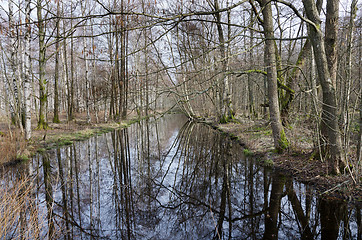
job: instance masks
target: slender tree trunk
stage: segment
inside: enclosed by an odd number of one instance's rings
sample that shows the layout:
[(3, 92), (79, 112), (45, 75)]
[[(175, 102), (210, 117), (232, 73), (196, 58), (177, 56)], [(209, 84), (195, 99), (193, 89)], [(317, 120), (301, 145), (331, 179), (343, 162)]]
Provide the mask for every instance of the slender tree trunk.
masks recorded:
[[(249, 109), (249, 117), (251, 118), (255, 117), (256, 114), (254, 102), (253, 83), (252, 78), (251, 80), (252, 75), (250, 74), (248, 74), (248, 85)], [(253, 50), (254, 30), (250, 29), (250, 37), (249, 56), (249, 61), (250, 69), (252, 69), (254, 64), (253, 57)], [(253, 12), (252, 11), (250, 18), (250, 27), (253, 28), (254, 19), (253, 14)]]
[(46, 54), (45, 31), (45, 26), (44, 21), (42, 17), (42, 11), (43, 9), (42, 4), (42, 0), (37, 0), (37, 11), (39, 38), (39, 78), (38, 83), (39, 81), (39, 102), (40, 100), (39, 116), (37, 130), (43, 129), (47, 129), (48, 125), (46, 117), (46, 113), (47, 97), (48, 97), (47, 92), (47, 81), (45, 78), (46, 58)]
[[(221, 16), (219, 12), (215, 12), (214, 16), (216, 20), (216, 24), (218, 33), (219, 46), (221, 61), (222, 66), (221, 67), (222, 75), (220, 80), (219, 78), (220, 84), (220, 88), (219, 92), (220, 96), (220, 113), (219, 120), (221, 123), (225, 123), (234, 118), (234, 111), (232, 108), (231, 95), (230, 93), (229, 78), (226, 73), (228, 68), (228, 63), (227, 48), (222, 27), (221, 20)], [(215, 11), (220, 10), (218, 0), (214, 0), (214, 7)]]
[(326, 143), (329, 150), (326, 154), (326, 156), (331, 166), (329, 172), (336, 174), (345, 167), (345, 161), (344, 156), (342, 153), (342, 143), (338, 123), (337, 110), (336, 91), (329, 72), (327, 57), (325, 49), (324, 37), (321, 31), (321, 23), (315, 2), (312, 0), (303, 0), (304, 9), (308, 18), (314, 25), (309, 25), (309, 38), (312, 44), (319, 78), (322, 88), (323, 93), (322, 122), (325, 126), (325, 131)]
[[(70, 96), (70, 100), (68, 103), (68, 120), (73, 120), (75, 116), (74, 115), (74, 83), (75, 79), (74, 72), (74, 46), (73, 33), (71, 34), (70, 47), (70, 66), (71, 64), (70, 73), (70, 89), (68, 89), (68, 93)], [(71, 4), (71, 17), (73, 17), (73, 4)], [(71, 26), (71, 30), (73, 27), (73, 21), (71, 18), (70, 22)]]
[(348, 132), (349, 134), (349, 106), (351, 90), (352, 80), (352, 53), (354, 37), (355, 24), (354, 23), (357, 11), (357, 0), (353, 0), (351, 4), (351, 8), (350, 19), (348, 29), (347, 39), (346, 62), (346, 76), (343, 97), (341, 113), (341, 118), (343, 122), (344, 142), (344, 146), (348, 152), (350, 138)]
[(60, 47), (60, 1), (58, 0), (57, 3), (57, 11), (56, 30), (56, 45), (55, 65), (55, 70), (54, 81), (55, 79), (54, 88), (54, 110), (53, 123), (60, 123), (59, 116), (59, 96), (58, 91), (59, 71), (59, 67)]
[[(84, 37), (83, 40), (83, 55), (85, 62), (85, 91), (86, 97), (85, 95), (86, 101), (86, 108), (87, 120), (86, 118), (87, 124), (90, 124), (91, 120), (90, 111), (89, 95), (90, 90), (89, 77), (89, 72), (88, 53), (89, 51), (86, 37)], [(84, 15), (85, 14), (87, 1), (85, 1), (83, 6), (82, 4), (83, 11), (82, 9)], [(86, 35), (87, 31), (86, 26), (87, 22), (85, 22), (84, 25), (83, 30), (83, 34)]]
[(32, 90), (31, 85), (30, 56), (30, 37), (31, 33), (30, 18), (31, 11), (30, 4), (30, 0), (26, 0), (25, 5), (26, 3), (25, 10), (25, 29), (26, 27), (24, 40), (25, 42), (25, 58), (24, 65), (25, 69), (24, 80), (24, 90), (25, 106), (24, 104), (25, 112), (25, 139), (28, 140), (31, 138), (31, 94)]
[[(119, 113), (122, 119), (125, 119), (127, 114), (127, 109), (126, 104), (127, 100), (126, 91), (125, 85), (126, 87), (126, 40), (125, 19), (123, 14), (122, 13), (121, 20), (121, 29), (120, 33), (121, 49), (120, 78), (120, 104), (121, 108)], [(123, 13), (125, 9), (124, 8), (124, 0), (121, 0), (121, 12)]]
[[(21, 102), (19, 97), (18, 78), (20, 77), (17, 73), (17, 53), (18, 49), (16, 37), (16, 29), (14, 20), (13, 1), (9, 0), (8, 4), (9, 10), (9, 26), (10, 48), (10, 71), (11, 75), (12, 93), (13, 103), (11, 108), (10, 106), (12, 123), (19, 127), (21, 127)], [(10, 87), (10, 82), (9, 85)]]
[(276, 64), (275, 47), (273, 25), (273, 18), (272, 11), (271, 2), (267, 0), (259, 0), (260, 5), (262, 9), (264, 34), (266, 39), (265, 44), (264, 60), (266, 65), (268, 88), (269, 108), (270, 118), (272, 130), (275, 149), (279, 152), (281, 152), (287, 148), (289, 144), (285, 134), (284, 129), (282, 125), (280, 116), (278, 95), (277, 76), (277, 68)]

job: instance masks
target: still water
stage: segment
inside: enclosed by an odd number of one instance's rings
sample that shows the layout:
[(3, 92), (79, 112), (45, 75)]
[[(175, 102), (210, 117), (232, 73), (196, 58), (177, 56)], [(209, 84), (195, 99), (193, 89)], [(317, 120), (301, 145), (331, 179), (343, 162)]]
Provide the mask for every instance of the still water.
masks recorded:
[(33, 207), (37, 208), (45, 225), (38, 238), (59, 239), (303, 239), (361, 239), (361, 209), (343, 202), (323, 200), (317, 196), (312, 188), (258, 165), (255, 159), (244, 157), (242, 147), (208, 126), (191, 122), (179, 115), (169, 115), (157, 120), (146, 120), (131, 126), (127, 129), (119, 130), (38, 155), (25, 167), (28, 174), (35, 177), (32, 183), (34, 187)]

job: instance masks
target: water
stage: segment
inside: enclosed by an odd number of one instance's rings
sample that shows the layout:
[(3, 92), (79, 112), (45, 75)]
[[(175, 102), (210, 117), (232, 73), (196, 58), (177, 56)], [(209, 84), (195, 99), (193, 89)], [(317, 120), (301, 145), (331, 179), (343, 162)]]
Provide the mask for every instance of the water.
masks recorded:
[[(37, 155), (22, 171), (34, 177), (33, 186), (33, 204), (38, 210), (39, 222), (43, 222), (38, 238), (67, 239), (272, 239), (361, 239), (361, 209), (355, 206), (350, 206), (343, 202), (323, 200), (317, 196), (312, 188), (258, 165), (255, 159), (244, 157), (241, 146), (207, 126), (190, 122), (180, 115), (169, 115), (156, 121), (146, 120), (127, 129), (115, 131), (45, 153)], [(8, 174), (7, 184), (13, 180), (14, 172)], [(26, 227), (25, 220), (20, 218), (20, 225)], [(22, 233), (13, 233), (12, 238)]]

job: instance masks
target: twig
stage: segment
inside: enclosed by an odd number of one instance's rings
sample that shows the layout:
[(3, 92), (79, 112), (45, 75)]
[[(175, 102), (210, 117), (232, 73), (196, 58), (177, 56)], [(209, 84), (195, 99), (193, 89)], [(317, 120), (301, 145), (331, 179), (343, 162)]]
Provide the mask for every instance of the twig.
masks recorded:
[(344, 184), (349, 182), (351, 180), (347, 180), (343, 182), (328, 190), (322, 193), (321, 195), (325, 194), (329, 192), (331, 192), (338, 188)]

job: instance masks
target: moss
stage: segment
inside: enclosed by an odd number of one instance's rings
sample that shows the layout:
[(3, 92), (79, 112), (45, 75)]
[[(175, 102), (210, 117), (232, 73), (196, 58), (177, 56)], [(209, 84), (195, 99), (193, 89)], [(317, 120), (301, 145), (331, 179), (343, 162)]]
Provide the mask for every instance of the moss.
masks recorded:
[(16, 160), (23, 162), (25, 162), (29, 161), (29, 156), (25, 154), (20, 154), (22, 155), (17, 155), (16, 158)]
[(274, 164), (273, 160), (268, 158), (266, 160), (265, 158), (263, 165), (266, 167), (272, 167)]
[(283, 128), (280, 134), (280, 137), (278, 141), (278, 145), (279, 145), (277, 149), (276, 149), (278, 153), (282, 153), (284, 150), (288, 149), (289, 145), (289, 143), (285, 134), (285, 132)]
[(254, 153), (250, 150), (246, 148), (245, 149), (244, 147), (243, 152), (246, 157), (254, 155), (252, 154)]
[(39, 148), (38, 147), (37, 152), (42, 154), (42, 153), (46, 152), (46, 149), (44, 148)]
[(58, 144), (56, 145), (61, 146), (72, 145), (73, 143), (74, 142), (68, 139), (59, 139), (58, 142)]

